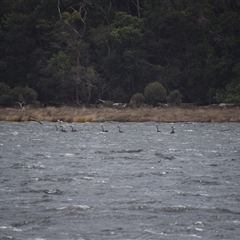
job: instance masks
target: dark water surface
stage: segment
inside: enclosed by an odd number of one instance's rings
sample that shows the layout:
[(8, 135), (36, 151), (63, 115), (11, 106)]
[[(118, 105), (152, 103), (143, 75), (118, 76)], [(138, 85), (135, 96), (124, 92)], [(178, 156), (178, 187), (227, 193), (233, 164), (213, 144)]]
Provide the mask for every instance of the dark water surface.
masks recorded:
[[(102, 124), (108, 132), (101, 132), (101, 123), (86, 123), (72, 124), (79, 132), (71, 132), (70, 123), (63, 123), (66, 133), (55, 130), (55, 123), (45, 122), (41, 125), (36, 122), (17, 123), (13, 122), (0, 122), (0, 239), (54, 240), (77, 239), (81, 240), (118, 239), (240, 239), (240, 123), (176, 123), (172, 124), (158, 123), (161, 132), (156, 132), (156, 123), (124, 123), (108, 122)], [(175, 129), (175, 134), (170, 134), (172, 125)], [(124, 132), (118, 133), (118, 124)]]

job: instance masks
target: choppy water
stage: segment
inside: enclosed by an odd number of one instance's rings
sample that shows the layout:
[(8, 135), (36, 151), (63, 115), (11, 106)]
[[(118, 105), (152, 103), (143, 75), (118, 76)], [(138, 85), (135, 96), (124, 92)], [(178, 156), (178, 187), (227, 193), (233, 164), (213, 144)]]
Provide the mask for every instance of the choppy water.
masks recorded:
[[(36, 122), (17, 123), (13, 122), (0, 122), (0, 239), (26, 239), (30, 240), (59, 239), (79, 239), (83, 240), (102, 239), (213, 239), (240, 239), (240, 124), (234, 123), (209, 124), (191, 123), (158, 123), (160, 133), (156, 133), (156, 123), (119, 123), (109, 122), (102, 124), (109, 132), (105, 133), (101, 132), (101, 123), (82, 123), (73, 125), (79, 132), (70, 132), (70, 123), (61, 124), (69, 131), (65, 133), (55, 130), (55, 123), (44, 122), (42, 126)], [(118, 124), (124, 132), (120, 134), (117, 128)], [(175, 129), (175, 134), (170, 134), (172, 125)]]

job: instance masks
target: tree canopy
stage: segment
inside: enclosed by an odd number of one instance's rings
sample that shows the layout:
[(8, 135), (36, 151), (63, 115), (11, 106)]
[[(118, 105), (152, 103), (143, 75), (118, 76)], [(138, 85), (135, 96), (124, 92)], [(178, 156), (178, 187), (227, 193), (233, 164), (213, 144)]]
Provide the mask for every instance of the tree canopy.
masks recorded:
[[(134, 95), (144, 97), (146, 103), (153, 104), (170, 101), (195, 102), (202, 104), (207, 104), (217, 102), (240, 102), (240, 0), (225, 0), (221, 1), (209, 0), (194, 1), (190, 0), (179, 1), (173, 0), (64, 0), (28, 0), (10, 1), (2, 0), (0, 8), (0, 95), (0, 105), (4, 106), (11, 105), (20, 100), (37, 103), (48, 104), (91, 104), (100, 99), (116, 102), (129, 102)], [(162, 91), (157, 90), (160, 85)]]

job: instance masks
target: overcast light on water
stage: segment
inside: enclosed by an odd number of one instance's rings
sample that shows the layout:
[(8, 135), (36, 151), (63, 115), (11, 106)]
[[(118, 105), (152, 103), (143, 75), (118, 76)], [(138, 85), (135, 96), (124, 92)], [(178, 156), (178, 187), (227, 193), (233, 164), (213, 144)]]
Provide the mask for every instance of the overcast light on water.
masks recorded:
[[(60, 123), (43, 122), (42, 125), (36, 122), (7, 122), (1, 121), (0, 129), (0, 239), (54, 240), (77, 239), (81, 240), (120, 239), (183, 239), (239, 239), (240, 233), (240, 123), (120, 123), (116, 122), (96, 123), (64, 123), (60, 124), (69, 132), (56, 131), (55, 124), (59, 127)], [(175, 134), (170, 134), (172, 125), (175, 130)], [(70, 125), (78, 131), (72, 133)], [(101, 125), (108, 131), (102, 132)], [(118, 125), (123, 132), (118, 132)], [(157, 132), (157, 124), (161, 132)]]

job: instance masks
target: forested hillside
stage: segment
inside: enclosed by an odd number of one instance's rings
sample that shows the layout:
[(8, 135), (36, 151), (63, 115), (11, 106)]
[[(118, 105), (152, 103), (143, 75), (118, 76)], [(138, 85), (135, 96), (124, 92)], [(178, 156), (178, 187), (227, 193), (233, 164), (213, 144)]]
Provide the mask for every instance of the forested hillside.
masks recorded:
[(6, 106), (26, 102), (33, 105), (44, 104), (89, 104), (94, 103), (99, 99), (128, 103), (131, 99), (139, 103), (144, 102), (155, 105), (160, 102), (168, 103), (192, 102), (202, 104), (209, 104), (217, 102), (240, 102), (240, 0), (79, 0), (1, 0), (0, 13), (1, 18), (0, 39), (0, 106)]

